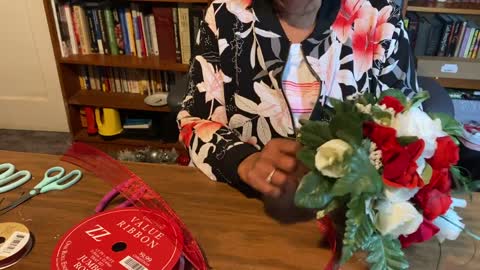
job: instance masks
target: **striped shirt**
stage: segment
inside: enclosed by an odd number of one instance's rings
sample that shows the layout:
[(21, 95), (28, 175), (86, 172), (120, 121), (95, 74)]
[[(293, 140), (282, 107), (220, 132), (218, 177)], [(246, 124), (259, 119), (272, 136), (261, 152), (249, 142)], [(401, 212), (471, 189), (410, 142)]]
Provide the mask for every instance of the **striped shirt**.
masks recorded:
[(301, 48), (301, 44), (292, 44), (290, 48), (288, 60), (283, 75), (283, 87), (285, 95), (290, 107), (294, 121), (295, 128), (299, 130), (300, 126), (299, 121), (303, 119), (309, 119), (318, 98), (320, 94), (321, 84), (312, 73), (306, 61)]

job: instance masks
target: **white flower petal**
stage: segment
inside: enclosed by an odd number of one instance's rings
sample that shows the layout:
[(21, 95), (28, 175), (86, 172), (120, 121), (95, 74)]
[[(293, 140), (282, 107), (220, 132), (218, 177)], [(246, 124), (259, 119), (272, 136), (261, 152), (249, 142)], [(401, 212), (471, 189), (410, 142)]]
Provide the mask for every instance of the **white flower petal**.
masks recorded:
[(392, 203), (386, 200), (379, 202), (376, 208), (378, 212), (376, 219), (376, 228), (380, 231), (382, 235), (390, 235), (396, 238), (402, 235), (408, 235), (415, 232), (419, 227), (423, 221), (423, 217), (415, 208), (411, 203), (407, 202)]

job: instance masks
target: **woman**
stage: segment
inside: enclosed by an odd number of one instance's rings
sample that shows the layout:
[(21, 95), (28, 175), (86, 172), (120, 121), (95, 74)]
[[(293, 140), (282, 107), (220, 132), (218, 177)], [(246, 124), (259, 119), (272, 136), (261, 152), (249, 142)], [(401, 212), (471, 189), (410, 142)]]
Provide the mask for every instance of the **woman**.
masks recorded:
[(196, 41), (196, 55), (192, 61), (189, 87), (182, 110), (178, 116), (182, 142), (188, 147), (194, 164), (212, 179), (226, 182), (246, 192), (251, 188), (268, 196), (279, 197), (286, 186), (297, 185), (303, 169), (294, 156), (301, 147), (295, 140), (300, 118), (323, 119), (328, 108), (328, 97), (345, 100), (361, 95), (367, 91), (378, 94), (389, 88), (402, 89), (408, 96), (417, 91), (417, 83), (407, 33), (404, 28), (399, 7), (385, 0), (216, 0), (208, 9)]

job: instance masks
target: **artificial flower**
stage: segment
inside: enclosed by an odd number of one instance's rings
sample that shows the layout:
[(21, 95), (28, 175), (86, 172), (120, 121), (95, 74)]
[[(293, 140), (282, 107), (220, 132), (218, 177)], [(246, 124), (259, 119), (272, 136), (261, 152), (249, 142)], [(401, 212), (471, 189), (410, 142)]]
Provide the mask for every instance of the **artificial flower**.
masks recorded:
[(376, 218), (375, 225), (382, 235), (390, 235), (397, 239), (401, 235), (408, 235), (413, 233), (418, 230), (419, 227), (423, 221), (423, 217), (415, 208), (410, 202), (401, 202), (393, 203), (387, 200), (382, 200), (377, 204), (376, 208), (378, 212)]
[(436, 189), (432, 189), (425, 192), (424, 193), (421, 189), (415, 197), (415, 200), (418, 206), (423, 210), (423, 214), (427, 219), (432, 220), (445, 213), (449, 208), (452, 202), (450, 195), (442, 192)]
[(406, 188), (395, 188), (387, 186), (386, 185), (384, 192), (384, 194), (387, 200), (393, 203), (395, 203), (407, 201), (414, 197), (415, 195), (419, 190), (419, 188), (414, 188), (410, 189)]
[(401, 113), (405, 108), (403, 104), (396, 98), (391, 96), (386, 96), (382, 98), (379, 103), (380, 105), (384, 105), (388, 108), (392, 108), (396, 113)]
[(383, 152), (393, 149), (398, 147), (398, 143), (396, 137), (397, 132), (395, 129), (378, 124), (374, 122), (366, 122), (363, 126), (363, 135), (368, 138), (377, 145), (378, 148)]
[(402, 187), (411, 188), (422, 187), (424, 183), (417, 171), (418, 166), (416, 162), (421, 155), (425, 144), (423, 140), (418, 140), (405, 146), (401, 146), (399, 145), (395, 148), (382, 152), (383, 158), (383, 178), (386, 185), (394, 187)]
[(318, 170), (324, 175), (328, 177), (337, 178), (343, 177), (346, 171), (346, 167), (344, 161), (346, 156), (352, 152), (352, 148), (349, 144), (342, 140), (338, 139), (334, 139), (327, 142), (319, 147), (316, 154), (315, 159), (315, 165)]
[(413, 233), (406, 236), (402, 235), (399, 238), (400, 241), (402, 245), (402, 248), (407, 248), (414, 243), (421, 243), (429, 240), (435, 235), (439, 232), (440, 229), (434, 224), (431, 221), (424, 219), (422, 223), (419, 227), (418, 230)]
[(425, 148), (422, 155), (422, 158), (430, 158), (434, 155), (437, 145), (436, 139), (447, 135), (442, 129), (441, 121), (439, 119), (433, 120), (424, 112), (418, 108), (412, 108), (407, 111), (397, 114), (393, 121), (392, 126), (397, 132), (397, 137), (406, 136), (414, 136), (424, 140), (425, 144)]
[(459, 157), (459, 147), (455, 143), (450, 136), (443, 136), (445, 137), (440, 137), (436, 139), (437, 144), (437, 148), (433, 157), (426, 161), (431, 165), (433, 169), (439, 169), (448, 168), (453, 165), (457, 164)]
[(438, 235), (436, 235), (439, 241), (442, 242), (446, 239), (451, 240), (456, 240), (465, 227), (465, 224), (461, 223), (462, 218), (455, 212), (454, 207), (458, 207), (465, 208), (466, 206), (466, 200), (453, 198), (450, 208), (443, 216), (436, 218), (433, 222), (439, 229)]

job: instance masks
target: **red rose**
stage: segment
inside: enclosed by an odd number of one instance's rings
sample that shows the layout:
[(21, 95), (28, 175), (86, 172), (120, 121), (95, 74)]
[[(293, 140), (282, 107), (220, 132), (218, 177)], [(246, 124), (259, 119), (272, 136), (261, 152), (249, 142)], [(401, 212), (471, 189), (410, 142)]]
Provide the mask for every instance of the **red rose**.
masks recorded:
[(386, 105), (387, 108), (391, 108), (394, 109), (395, 112), (398, 113), (402, 112), (405, 108), (403, 104), (397, 99), (394, 97), (390, 96), (386, 96), (378, 103), (381, 105)]
[(411, 244), (416, 243), (421, 243), (430, 240), (433, 236), (439, 232), (439, 228), (430, 221), (425, 219), (424, 219), (423, 223), (420, 226), (417, 231), (407, 236), (400, 235), (399, 239), (402, 245), (402, 248), (406, 248), (410, 246)]
[(396, 148), (392, 148), (386, 151), (382, 151), (383, 175), (384, 183), (390, 186), (400, 188), (404, 187), (411, 188), (421, 187), (425, 184), (417, 172), (418, 166), (416, 162), (423, 152), (425, 145), (424, 140), (418, 140), (406, 146), (401, 146), (398, 144)]
[(396, 148), (398, 145), (396, 138), (397, 133), (395, 129), (388, 127), (380, 125), (374, 122), (366, 122), (363, 127), (363, 132), (364, 136), (368, 138), (377, 145), (378, 149), (385, 151), (392, 148)]
[(441, 192), (444, 193), (449, 193), (451, 189), (451, 181), (449, 171), (448, 169), (443, 169), (439, 170), (435, 170), (433, 171), (431, 179), (428, 185), (421, 189), (436, 189)]
[(449, 167), (458, 163), (459, 157), (459, 147), (455, 143), (449, 135), (444, 137), (437, 138), (437, 148), (435, 152), (433, 157), (426, 161), (432, 166), (433, 169), (438, 169), (451, 168)]
[(445, 214), (449, 208), (452, 202), (452, 200), (449, 194), (441, 192), (436, 189), (421, 189), (415, 196), (415, 200), (417, 204), (423, 211), (423, 216), (429, 220), (433, 220), (439, 216)]

